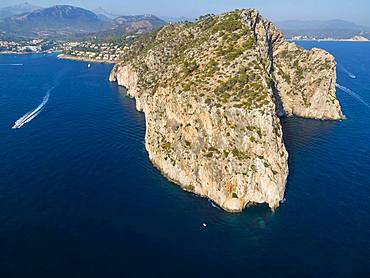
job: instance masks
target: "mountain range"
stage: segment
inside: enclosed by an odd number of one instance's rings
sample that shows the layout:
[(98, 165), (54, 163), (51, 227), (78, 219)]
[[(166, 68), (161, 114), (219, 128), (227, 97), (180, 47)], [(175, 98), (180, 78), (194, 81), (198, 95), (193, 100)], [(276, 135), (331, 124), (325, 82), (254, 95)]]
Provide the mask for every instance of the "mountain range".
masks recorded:
[[(141, 15), (125, 16), (108, 12), (102, 8), (98, 8), (92, 11), (77, 7), (68, 5), (57, 5), (52, 7), (44, 8), (26, 2), (21, 4), (11, 6), (0, 9), (0, 38), (77, 38), (87, 38), (91, 37), (104, 38), (126, 34), (141, 33), (148, 32), (165, 24), (165, 21), (153, 15)], [(347, 39), (358, 36), (364, 37), (370, 39), (370, 28), (366, 26), (362, 26), (348, 21), (340, 20), (317, 20), (313, 21), (293, 20), (276, 22), (277, 24), (284, 33), (287, 38), (293, 38), (298, 37), (312, 39), (324, 39), (328, 38), (339, 39)], [(186, 21), (186, 18), (168, 18), (167, 22), (173, 22)]]
[(4, 8), (0, 10), (0, 14), (11, 14), (10, 16), (2, 17), (0, 23), (0, 33), (4, 36), (10, 37), (43, 38), (61, 38), (77, 36), (97, 36), (101, 37), (126, 34), (147, 32), (165, 24), (165, 21), (153, 15), (120, 16), (111, 14), (102, 9), (95, 10), (95, 12), (81, 8), (68, 5), (58, 5), (46, 8), (38, 8), (27, 3), (21, 5)]
[(329, 38), (338, 39), (348, 39), (357, 36), (362, 36), (370, 38), (370, 27), (359, 25), (348, 21), (340, 20), (315, 20), (311, 21), (295, 20), (291, 20), (287, 21), (281, 21), (276, 23), (284, 33), (286, 37), (290, 38), (298, 36), (303, 37), (321, 39)]
[(121, 15), (111, 13), (100, 7), (92, 11), (102, 20), (107, 21), (112, 20), (120, 16)]
[(2, 19), (8, 17), (34, 11), (34, 10), (41, 9), (41, 7), (34, 5), (31, 4), (27, 2), (25, 2), (23, 3), (6, 7), (0, 9), (0, 19)]

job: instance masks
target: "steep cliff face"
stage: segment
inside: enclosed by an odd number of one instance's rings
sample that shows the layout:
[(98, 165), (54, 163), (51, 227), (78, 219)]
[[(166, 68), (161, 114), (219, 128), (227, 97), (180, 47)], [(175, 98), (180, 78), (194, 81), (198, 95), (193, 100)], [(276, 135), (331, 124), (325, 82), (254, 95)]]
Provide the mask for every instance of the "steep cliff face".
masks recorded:
[(315, 48), (309, 51), (299, 47), (292, 43), (285, 40), (283, 34), (270, 22), (261, 17), (259, 13), (255, 10), (246, 10), (241, 14), (245, 19), (246, 24), (251, 28), (258, 44), (262, 56), (269, 60), (269, 71), (272, 75), (275, 82), (276, 91), (280, 105), (279, 115), (286, 114), (309, 118), (338, 120), (344, 118), (340, 105), (336, 97), (336, 63), (333, 56), (324, 50)]
[[(286, 67), (284, 74), (292, 74), (293, 70), (289, 63), (283, 64), (281, 54), (283, 45), (288, 45), (275, 27), (263, 18), (254, 10), (243, 10), (216, 16), (205, 17), (196, 23), (170, 25), (137, 41), (132, 47), (124, 62), (116, 66), (109, 79), (127, 88), (129, 95), (136, 98), (137, 109), (145, 113), (147, 129), (146, 136), (146, 148), (153, 163), (163, 174), (186, 190), (210, 198), (226, 210), (233, 212), (240, 211), (250, 203), (268, 203), (271, 208), (276, 208), (283, 198), (288, 171), (288, 155), (283, 142), (281, 125), (276, 111), (297, 115), (321, 118), (336, 118), (334, 112), (341, 116), (339, 105), (336, 101), (324, 104), (328, 107), (318, 112), (312, 102), (309, 108), (300, 102), (302, 97), (312, 93), (314, 98), (326, 99), (330, 94), (331, 85), (326, 82), (329, 78), (335, 78), (327, 71), (327, 78), (308, 86), (302, 81), (305, 88), (297, 97), (290, 97), (288, 86), (294, 91), (293, 85), (285, 80), (275, 69), (279, 63)], [(325, 66), (335, 67), (334, 60), (322, 60), (321, 54), (315, 55), (296, 47), (301, 52), (307, 54), (303, 61), (309, 68), (312, 56)]]

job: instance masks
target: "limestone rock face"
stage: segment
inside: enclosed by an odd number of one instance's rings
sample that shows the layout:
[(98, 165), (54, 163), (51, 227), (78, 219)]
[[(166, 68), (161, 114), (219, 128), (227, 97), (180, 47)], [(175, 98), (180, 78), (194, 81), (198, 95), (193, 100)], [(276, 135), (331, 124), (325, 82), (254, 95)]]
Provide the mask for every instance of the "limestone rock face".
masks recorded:
[[(195, 23), (169, 25), (156, 32), (143, 37), (134, 43), (124, 61), (113, 69), (109, 80), (127, 88), (128, 95), (136, 99), (137, 109), (144, 112), (146, 117), (146, 148), (153, 163), (166, 176), (184, 189), (211, 199), (227, 211), (238, 212), (251, 203), (266, 203), (272, 208), (277, 208), (283, 198), (288, 174), (288, 156), (283, 140), (282, 128), (276, 112), (322, 119), (338, 119), (343, 117), (335, 95), (335, 71), (335, 62), (329, 54), (320, 50), (306, 51), (286, 42), (280, 32), (254, 10), (243, 10), (216, 16), (207, 16)], [(320, 82), (313, 80), (309, 84), (302, 80), (298, 85), (285, 79), (288, 74), (293, 81), (295, 77), (295, 62), (285, 60), (284, 50), (290, 51), (289, 47), (303, 54), (299, 61), (304, 71), (312, 69), (312, 75), (304, 74), (304, 80), (316, 79), (319, 72), (321, 76)], [(299, 95), (289, 94), (299, 89)], [(325, 72), (320, 72), (321, 67), (325, 67)], [(280, 66), (283, 73), (277, 72)]]
[(276, 85), (282, 100), (285, 112), (289, 115), (292, 115), (309, 118), (339, 120), (344, 118), (339, 102), (336, 97), (336, 64), (333, 56), (321, 49), (313, 49), (310, 51), (303, 51), (294, 45), (286, 44), (279, 48), (275, 55), (275, 62), (276, 72), (275, 70)]
[(284, 39), (283, 34), (270, 22), (262, 18), (256, 10), (247, 10), (242, 13), (246, 22), (251, 28), (263, 55), (269, 60), (270, 66), (269, 71), (273, 76), (280, 104), (279, 115), (292, 115), (309, 118), (338, 120), (345, 119), (336, 96), (336, 63), (334, 57), (324, 50), (315, 48), (309, 51), (295, 45), (294, 43), (288, 42)]

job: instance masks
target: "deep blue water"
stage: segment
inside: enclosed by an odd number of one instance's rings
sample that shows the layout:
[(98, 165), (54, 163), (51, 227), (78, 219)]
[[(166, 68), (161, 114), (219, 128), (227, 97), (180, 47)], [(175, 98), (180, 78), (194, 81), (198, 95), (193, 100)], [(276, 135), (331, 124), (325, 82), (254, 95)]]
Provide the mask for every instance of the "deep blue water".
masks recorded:
[[(112, 66), (95, 64), (89, 69), (86, 63), (57, 60), (54, 55), (0, 56), (0, 277), (125, 277), (136, 276), (217, 277), (221, 276), (240, 277), (333, 277), (370, 277), (370, 107), (370, 43), (317, 43), (306, 42), (301, 44), (308, 48), (316, 46), (327, 49), (336, 56), (338, 63), (338, 83), (352, 91), (338, 91), (338, 96), (348, 119), (341, 122), (317, 121), (292, 118), (284, 119), (285, 140), (290, 156), (290, 172), (286, 193), (286, 201), (274, 214), (265, 206), (257, 206), (235, 215), (226, 213), (212, 206), (210, 202), (183, 191), (166, 180), (152, 167), (144, 147), (145, 122), (143, 114), (136, 111), (134, 101), (124, 95), (124, 91), (106, 80)], [(14, 122), (40, 105), (49, 91), (51, 95), (43, 107), (22, 120), (31, 120), (19, 129), (12, 129)], [(24, 64), (15, 67), (8, 64)]]

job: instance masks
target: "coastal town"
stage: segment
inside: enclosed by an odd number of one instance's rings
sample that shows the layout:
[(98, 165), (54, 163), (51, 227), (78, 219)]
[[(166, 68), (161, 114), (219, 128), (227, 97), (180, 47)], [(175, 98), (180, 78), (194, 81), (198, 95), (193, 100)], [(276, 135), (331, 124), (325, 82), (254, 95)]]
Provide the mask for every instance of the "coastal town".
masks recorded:
[(130, 45), (129, 41), (134, 38), (134, 36), (130, 36), (121, 40), (99, 41), (49, 41), (41, 39), (25, 40), (16, 41), (8, 40), (0, 40), (0, 53), (26, 54), (35, 53), (59, 53), (58, 57), (62, 59), (80, 60), (101, 63), (117, 63), (123, 56), (125, 52), (129, 49)]
[(57, 42), (41, 39), (19, 40), (15, 41), (15, 40), (0, 39), (0, 53), (13, 53), (17, 54), (36, 53), (56, 52), (60, 50)]
[(106, 63), (115, 63), (119, 61), (123, 56), (125, 52), (129, 49), (129, 44), (120, 42), (91, 42), (87, 41), (85, 42), (65, 42), (60, 44), (60, 49), (62, 54), (59, 55), (59, 58), (70, 59), (82, 60), (86, 61)]

